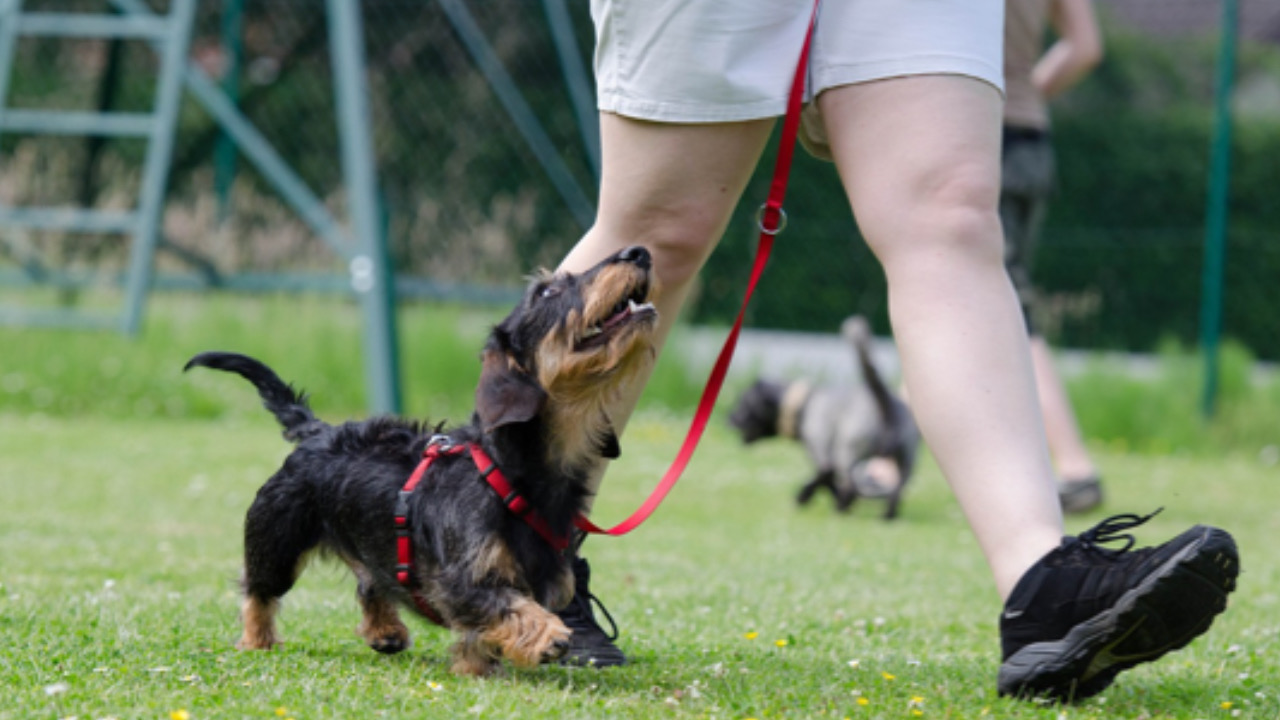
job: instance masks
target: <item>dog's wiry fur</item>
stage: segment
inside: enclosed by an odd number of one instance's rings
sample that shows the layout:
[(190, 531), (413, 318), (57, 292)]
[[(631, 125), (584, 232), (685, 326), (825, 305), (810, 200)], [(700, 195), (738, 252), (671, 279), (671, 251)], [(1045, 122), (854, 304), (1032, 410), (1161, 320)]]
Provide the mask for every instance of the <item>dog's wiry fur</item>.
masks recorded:
[[(604, 407), (622, 385), (653, 359), (652, 337), (657, 315), (649, 302), (651, 256), (642, 248), (629, 248), (581, 274), (544, 272), (533, 279), (517, 308), (493, 329), (482, 352), (482, 368), (472, 422), (445, 432), (451, 444), (477, 443), (489, 454), (511, 484), (558, 535), (567, 537), (586, 497), (588, 472), (604, 457), (617, 457), (618, 445)], [(241, 649), (268, 649), (281, 642), (275, 622), (281, 598), (293, 585), (311, 552), (318, 549), (345, 561), (357, 578), (357, 599), (364, 615), (358, 631), (371, 648), (389, 654), (409, 647), (410, 633), (398, 615), (400, 605), (416, 610), (411, 592), (395, 580), (394, 501), (437, 429), (389, 416), (332, 426), (314, 417), (304, 397), (259, 361), (232, 353), (203, 353), (187, 363), (236, 373), (251, 381), (296, 448), (259, 491), (246, 516)], [(452, 669), (461, 674), (488, 675), (505, 659), (525, 668), (562, 655), (571, 632), (552, 611), (572, 599), (573, 577), (565, 558), (508, 507), (480, 475), (469, 453), (437, 457), (408, 501), (413, 554), (412, 586), (456, 633)]]
[(791, 437), (803, 443), (815, 467), (815, 476), (801, 488), (796, 500), (806, 505), (818, 489), (827, 488), (835, 495), (837, 509), (846, 512), (863, 493), (860, 489), (876, 485), (867, 470), (872, 458), (886, 458), (896, 464), (900, 480), (888, 491), (884, 517), (891, 520), (898, 515), (902, 492), (913, 471), (920, 435), (909, 409), (884, 382), (870, 356), (870, 329), (864, 318), (854, 316), (845, 321), (841, 333), (853, 345), (863, 381), (851, 387), (814, 386), (802, 381), (787, 382), (759, 379), (739, 399), (729, 418), (746, 443), (773, 436)]

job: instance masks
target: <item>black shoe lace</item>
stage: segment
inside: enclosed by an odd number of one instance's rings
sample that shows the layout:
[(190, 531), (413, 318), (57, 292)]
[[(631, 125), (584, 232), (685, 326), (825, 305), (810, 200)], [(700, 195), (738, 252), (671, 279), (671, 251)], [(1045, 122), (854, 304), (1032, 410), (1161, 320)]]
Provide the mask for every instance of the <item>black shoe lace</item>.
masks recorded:
[[(575, 583), (575, 594), (570, 604), (578, 611), (573, 614), (581, 617), (582, 629), (596, 629), (611, 642), (616, 641), (619, 635), (616, 623), (603, 603), (588, 588), (589, 571), (584, 560), (580, 560), (580, 564), (575, 563), (574, 569)], [(574, 532), (573, 553), (576, 557), (587, 537), (586, 532)], [(610, 625), (611, 631), (607, 634), (601, 625), (596, 621), (592, 606), (593, 603), (598, 608)], [(572, 624), (576, 617), (564, 618)]]
[[(572, 602), (578, 607), (578, 613), (585, 627), (595, 627), (610, 641), (616, 641), (618, 637), (618, 631), (616, 623), (607, 609), (598, 597), (583, 588), (578, 589)], [(592, 608), (593, 602), (610, 625), (610, 632), (605, 632), (603, 628), (595, 619), (595, 615)]]
[[(1144, 524), (1164, 509), (1160, 508), (1147, 515), (1125, 514), (1112, 516), (1100, 522), (1092, 528), (1081, 533), (1076, 540), (1086, 548), (1114, 558), (1130, 550), (1136, 544), (1136, 540), (1132, 535), (1122, 532)], [(1120, 540), (1125, 541), (1125, 546), (1118, 548), (1103, 548), (1098, 545)]]

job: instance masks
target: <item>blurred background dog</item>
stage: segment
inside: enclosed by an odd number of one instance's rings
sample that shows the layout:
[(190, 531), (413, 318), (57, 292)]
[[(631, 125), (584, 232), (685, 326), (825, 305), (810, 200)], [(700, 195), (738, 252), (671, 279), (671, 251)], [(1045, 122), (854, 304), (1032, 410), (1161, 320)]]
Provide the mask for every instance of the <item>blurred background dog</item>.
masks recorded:
[(815, 474), (800, 490), (796, 499), (801, 506), (808, 503), (819, 489), (826, 488), (834, 495), (837, 510), (848, 511), (858, 498), (886, 498), (885, 520), (897, 517), (902, 493), (912, 474), (921, 436), (909, 408), (887, 385), (871, 357), (871, 330), (865, 318), (853, 315), (842, 323), (841, 334), (851, 345), (862, 375), (859, 383), (846, 387), (834, 387), (802, 380), (783, 381), (760, 378), (741, 395), (729, 418), (747, 445), (765, 437), (786, 437), (802, 442), (815, 466)]

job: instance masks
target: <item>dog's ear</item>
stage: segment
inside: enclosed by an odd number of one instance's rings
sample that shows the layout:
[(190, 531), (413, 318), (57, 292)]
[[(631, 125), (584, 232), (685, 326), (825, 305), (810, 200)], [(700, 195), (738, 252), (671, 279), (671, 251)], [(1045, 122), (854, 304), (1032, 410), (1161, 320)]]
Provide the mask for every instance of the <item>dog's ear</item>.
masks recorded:
[(487, 350), (483, 353), (481, 377), (476, 392), (476, 411), (481, 423), (482, 430), (487, 433), (498, 427), (512, 423), (526, 422), (534, 418), (542, 409), (546, 400), (546, 392), (533, 377), (519, 370), (503, 352)]

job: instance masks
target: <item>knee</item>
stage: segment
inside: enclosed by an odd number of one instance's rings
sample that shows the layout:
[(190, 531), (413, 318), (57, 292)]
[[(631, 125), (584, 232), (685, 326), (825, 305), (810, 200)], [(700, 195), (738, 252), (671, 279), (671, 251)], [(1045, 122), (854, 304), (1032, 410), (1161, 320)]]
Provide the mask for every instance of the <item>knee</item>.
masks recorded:
[(916, 258), (931, 258), (951, 264), (958, 262), (1003, 267), (1004, 245), (998, 211), (998, 179), (980, 171), (958, 167), (923, 180), (907, 191), (899, 201), (883, 203), (858, 218), (870, 245), (889, 272), (893, 265)]

